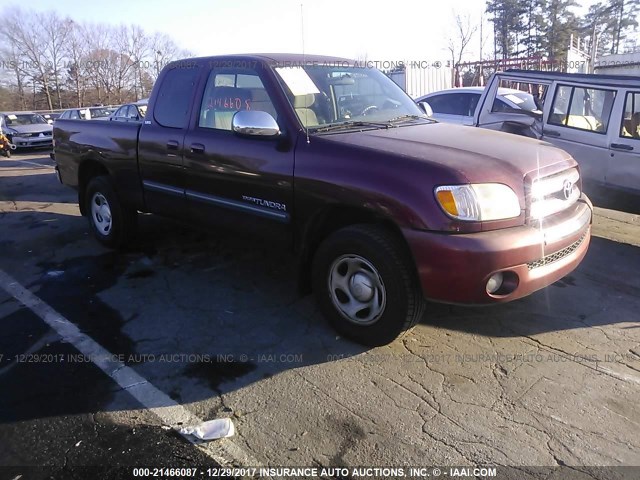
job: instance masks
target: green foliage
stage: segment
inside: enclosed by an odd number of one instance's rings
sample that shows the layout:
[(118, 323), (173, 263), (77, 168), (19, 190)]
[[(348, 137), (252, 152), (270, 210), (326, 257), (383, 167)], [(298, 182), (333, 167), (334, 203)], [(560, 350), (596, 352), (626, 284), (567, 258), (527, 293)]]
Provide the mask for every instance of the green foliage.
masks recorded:
[(586, 40), (589, 48), (594, 38), (598, 37), (598, 54), (611, 53), (622, 53), (630, 33), (635, 31), (638, 26), (637, 16), (640, 0), (607, 0), (591, 5), (588, 12), (581, 18), (576, 17), (572, 9), (579, 4), (574, 0), (486, 0), (486, 10), (494, 27), (494, 41), (496, 57), (506, 58), (520, 56), (543, 56), (548, 59), (562, 62), (566, 57), (572, 35)]

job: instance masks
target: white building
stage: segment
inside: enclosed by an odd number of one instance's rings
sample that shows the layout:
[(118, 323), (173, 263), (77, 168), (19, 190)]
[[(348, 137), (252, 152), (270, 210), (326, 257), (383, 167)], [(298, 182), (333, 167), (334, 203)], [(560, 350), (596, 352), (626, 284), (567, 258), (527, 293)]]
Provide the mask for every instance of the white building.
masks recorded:
[(594, 73), (599, 74), (605, 74), (628, 75), (640, 76), (640, 52), (634, 52), (636, 53), (618, 54), (608, 55), (600, 57), (597, 59), (594, 65)]

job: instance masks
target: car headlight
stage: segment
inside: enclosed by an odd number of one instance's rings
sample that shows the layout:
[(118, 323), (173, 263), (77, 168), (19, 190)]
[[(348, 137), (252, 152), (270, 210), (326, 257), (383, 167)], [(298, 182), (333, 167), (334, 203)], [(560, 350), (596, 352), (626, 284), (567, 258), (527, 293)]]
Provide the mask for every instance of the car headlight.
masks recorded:
[(495, 183), (484, 183), (479, 184), (440, 186), (435, 189), (435, 195), (442, 209), (450, 216), (457, 219), (467, 221), (486, 221), (513, 218), (519, 216), (521, 212), (518, 197), (512, 189), (506, 185)]

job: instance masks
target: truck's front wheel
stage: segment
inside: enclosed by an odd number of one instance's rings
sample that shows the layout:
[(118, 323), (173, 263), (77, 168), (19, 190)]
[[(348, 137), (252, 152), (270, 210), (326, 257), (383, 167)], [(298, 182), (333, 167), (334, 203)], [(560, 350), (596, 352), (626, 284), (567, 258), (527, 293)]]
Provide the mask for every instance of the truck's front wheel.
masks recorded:
[(413, 327), (420, 319), (424, 311), (425, 301), (414, 274), (408, 256), (396, 236), (384, 229), (373, 225), (360, 225), (344, 228), (334, 233), (321, 244), (314, 258), (313, 267), (313, 283), (315, 296), (322, 312), (339, 332), (350, 339), (369, 346), (386, 345)]
[(121, 247), (135, 231), (137, 212), (122, 205), (107, 176), (99, 176), (91, 179), (86, 189), (85, 202), (85, 210), (88, 217), (90, 226), (96, 238), (104, 245), (111, 248)]

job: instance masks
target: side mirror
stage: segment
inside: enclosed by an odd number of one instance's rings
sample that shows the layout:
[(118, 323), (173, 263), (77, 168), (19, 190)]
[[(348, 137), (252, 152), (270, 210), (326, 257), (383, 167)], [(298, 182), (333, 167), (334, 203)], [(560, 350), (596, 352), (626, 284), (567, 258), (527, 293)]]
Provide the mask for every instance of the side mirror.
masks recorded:
[(433, 112), (432, 108), (428, 102), (427, 101), (423, 101), (418, 103), (418, 105), (424, 112), (428, 117), (432, 117), (434, 112)]
[(268, 112), (257, 111), (239, 111), (234, 114), (232, 121), (232, 130), (236, 133), (241, 135), (267, 137), (274, 137), (280, 135), (280, 129), (275, 119)]
[(539, 110), (530, 111), (528, 110), (512, 108), (513, 107), (505, 107), (503, 110), (504, 113), (510, 113), (524, 115), (531, 117), (537, 120), (541, 120), (543, 116), (543, 112)]

